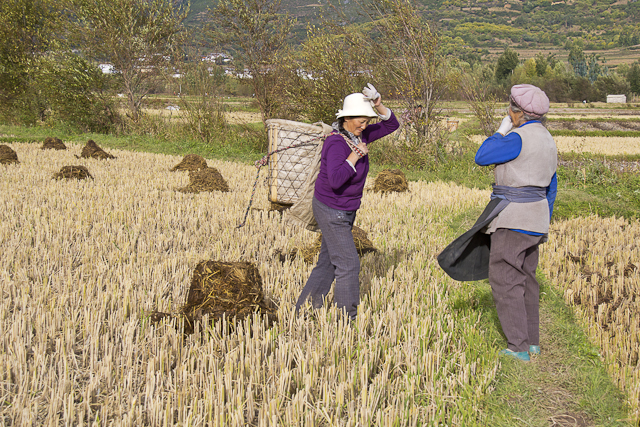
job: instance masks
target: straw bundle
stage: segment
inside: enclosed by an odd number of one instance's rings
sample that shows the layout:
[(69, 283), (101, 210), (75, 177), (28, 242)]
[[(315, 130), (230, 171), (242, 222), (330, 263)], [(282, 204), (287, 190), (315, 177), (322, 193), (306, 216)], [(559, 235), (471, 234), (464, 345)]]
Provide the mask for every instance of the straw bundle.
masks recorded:
[(187, 186), (177, 190), (184, 193), (194, 193), (215, 191), (228, 192), (229, 190), (229, 186), (223, 177), (217, 169), (212, 167), (207, 167), (202, 169), (189, 171), (190, 184)]
[(55, 179), (80, 179), (93, 178), (93, 177), (85, 166), (65, 166), (61, 168), (60, 172), (54, 174), (53, 177)]
[(194, 154), (187, 154), (180, 163), (176, 164), (170, 171), (193, 171), (202, 169), (207, 168), (207, 164), (206, 160), (202, 157), (198, 155)]
[(7, 145), (0, 145), (0, 164), (8, 164), (19, 163), (17, 155), (17, 153)]
[(275, 310), (265, 299), (263, 291), (262, 279), (258, 270), (253, 264), (246, 262), (222, 262), (210, 260), (201, 262), (196, 266), (193, 276), (186, 303), (180, 311), (186, 316), (185, 333), (192, 333), (196, 322), (206, 315), (213, 321), (219, 320), (223, 318), (241, 320), (253, 313), (259, 313), (268, 316), (270, 320), (275, 320)]
[(378, 192), (404, 192), (408, 190), (408, 183), (404, 173), (400, 170), (383, 170), (376, 177), (373, 191)]
[(54, 137), (46, 137), (41, 148), (44, 150), (45, 149), (66, 150), (67, 148), (65, 144), (63, 143), (61, 139)]
[(116, 157), (106, 152), (100, 147), (94, 141), (90, 139), (83, 148), (80, 157), (84, 158), (105, 159), (115, 159)]

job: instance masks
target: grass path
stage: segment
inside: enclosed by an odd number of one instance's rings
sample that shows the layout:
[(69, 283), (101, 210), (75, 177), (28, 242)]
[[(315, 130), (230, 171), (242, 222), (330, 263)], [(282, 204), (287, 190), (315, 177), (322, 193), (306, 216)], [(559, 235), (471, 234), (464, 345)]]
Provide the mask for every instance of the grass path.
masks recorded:
[[(541, 279), (541, 343), (542, 353), (528, 363), (507, 359), (503, 360), (494, 389), (485, 401), (482, 416), (486, 418), (486, 425), (495, 426), (632, 426), (626, 419), (628, 411), (624, 404), (625, 398), (607, 375), (597, 348), (590, 344), (585, 334), (577, 324), (570, 308), (565, 305), (560, 294)], [(504, 343), (488, 283), (483, 283), (475, 292), (480, 301), (479, 308), (482, 312), (488, 327), (492, 328), (497, 345)]]

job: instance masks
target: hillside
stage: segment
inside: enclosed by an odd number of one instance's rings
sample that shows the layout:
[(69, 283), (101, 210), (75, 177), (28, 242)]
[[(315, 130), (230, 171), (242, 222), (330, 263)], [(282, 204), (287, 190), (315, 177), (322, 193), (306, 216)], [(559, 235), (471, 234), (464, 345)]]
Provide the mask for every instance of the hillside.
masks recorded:
[[(559, 1), (543, 0), (509, 1), (479, 0), (416, 0), (417, 8), (425, 18), (436, 24), (445, 38), (452, 46), (483, 50), (485, 60), (492, 57), (491, 52), (502, 51), (506, 45), (516, 49), (523, 57), (534, 56), (528, 53), (542, 49), (562, 55), (562, 50), (568, 40), (582, 39), (585, 51), (599, 52), (612, 65), (621, 62), (632, 62), (640, 57), (640, 0), (573, 0)], [(327, 0), (282, 0), (283, 8), (296, 18), (298, 23), (295, 30), (295, 38), (299, 41), (304, 38), (307, 24), (317, 22), (319, 13), (327, 9)], [(366, 19), (358, 2), (353, 0), (334, 1), (336, 9), (345, 12), (351, 22), (361, 22)], [(202, 22), (204, 9), (214, 4), (215, 0), (192, 0), (189, 21), (197, 25)]]

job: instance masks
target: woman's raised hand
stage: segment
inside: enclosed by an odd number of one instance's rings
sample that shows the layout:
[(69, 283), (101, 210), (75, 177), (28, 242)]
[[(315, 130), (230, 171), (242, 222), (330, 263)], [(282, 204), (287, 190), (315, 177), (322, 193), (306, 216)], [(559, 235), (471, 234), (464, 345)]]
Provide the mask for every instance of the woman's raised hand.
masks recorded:
[(374, 107), (380, 105), (381, 101), (381, 97), (380, 95), (374, 86), (370, 83), (368, 83), (366, 87), (362, 90), (363, 95), (364, 95), (366, 100), (369, 100), (373, 108)]

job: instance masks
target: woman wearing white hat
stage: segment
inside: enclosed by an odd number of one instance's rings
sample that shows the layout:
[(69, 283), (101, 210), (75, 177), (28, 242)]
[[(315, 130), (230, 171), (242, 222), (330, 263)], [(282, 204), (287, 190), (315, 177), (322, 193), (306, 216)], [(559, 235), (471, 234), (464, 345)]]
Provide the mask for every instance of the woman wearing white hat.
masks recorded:
[[(321, 308), (335, 278), (334, 300), (338, 308), (344, 311), (352, 321), (356, 318), (359, 301), (359, 281), (360, 261), (351, 232), (357, 211), (360, 206), (364, 185), (369, 169), (368, 144), (393, 132), (398, 128), (399, 124), (393, 112), (381, 103), (381, 96), (372, 85), (368, 84), (361, 93), (353, 93), (344, 98), (343, 107), (336, 115), (338, 119), (332, 126), (335, 130), (325, 140), (322, 150), (320, 170), (316, 182), (312, 205), (315, 218), (322, 233), (322, 244), (318, 260), (296, 304), (299, 310), (309, 297), (314, 308)], [(372, 125), (368, 124), (373, 117), (379, 117), (382, 121)]]

